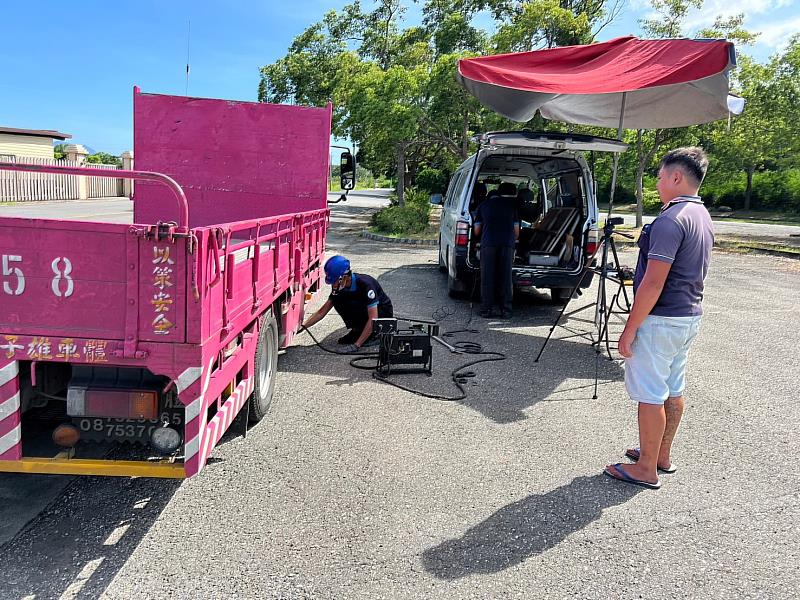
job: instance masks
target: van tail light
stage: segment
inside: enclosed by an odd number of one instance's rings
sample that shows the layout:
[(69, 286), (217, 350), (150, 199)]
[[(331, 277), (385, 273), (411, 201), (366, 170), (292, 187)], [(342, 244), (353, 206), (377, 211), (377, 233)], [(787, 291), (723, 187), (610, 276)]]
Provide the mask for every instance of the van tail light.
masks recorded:
[(587, 258), (593, 256), (597, 249), (599, 241), (599, 229), (590, 229), (587, 236), (586, 251)]
[(93, 389), (77, 387), (70, 387), (68, 391), (68, 415), (73, 416), (104, 417), (132, 419), (156, 419), (158, 415), (158, 394), (154, 391), (140, 391)]
[(456, 225), (455, 246), (467, 246), (469, 238), (469, 223), (466, 221), (458, 221)]

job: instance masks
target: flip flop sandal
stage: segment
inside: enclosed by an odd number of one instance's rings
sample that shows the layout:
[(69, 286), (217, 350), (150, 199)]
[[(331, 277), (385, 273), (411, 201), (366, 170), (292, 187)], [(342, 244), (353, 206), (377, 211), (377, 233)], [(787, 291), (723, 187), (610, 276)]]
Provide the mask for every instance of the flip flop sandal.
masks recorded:
[[(634, 461), (638, 461), (640, 456), (639, 452), (639, 448), (634, 448), (626, 451), (625, 456), (630, 459)], [(672, 462), (668, 468), (657, 467), (657, 471), (666, 474), (671, 474), (677, 472), (677, 466)]]
[(617, 463), (613, 465), (614, 473), (607, 468), (604, 470), (604, 474), (616, 480), (640, 486), (649, 489), (660, 489), (661, 485), (660, 480), (654, 483), (636, 479), (623, 470), (622, 463)]

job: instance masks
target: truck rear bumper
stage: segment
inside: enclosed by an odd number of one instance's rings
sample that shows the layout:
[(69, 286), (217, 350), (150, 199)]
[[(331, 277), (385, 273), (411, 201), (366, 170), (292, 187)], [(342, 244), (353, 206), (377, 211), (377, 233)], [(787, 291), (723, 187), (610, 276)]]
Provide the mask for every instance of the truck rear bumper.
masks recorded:
[(173, 478), (181, 479), (186, 477), (184, 464), (165, 461), (152, 462), (91, 459), (75, 459), (64, 456), (58, 456), (51, 459), (36, 457), (0, 461), (0, 472), (36, 474), (85, 475), (132, 477)]

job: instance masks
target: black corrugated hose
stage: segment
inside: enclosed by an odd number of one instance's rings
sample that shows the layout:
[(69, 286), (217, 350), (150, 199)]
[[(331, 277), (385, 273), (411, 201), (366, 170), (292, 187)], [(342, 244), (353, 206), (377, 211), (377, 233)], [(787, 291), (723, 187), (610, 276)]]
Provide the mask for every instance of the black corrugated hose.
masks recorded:
[[(475, 342), (454, 340), (451, 344), (458, 352), (470, 355), (479, 355), (484, 357), (466, 363), (455, 368), (450, 373), (453, 384), (458, 388), (460, 394), (453, 396), (446, 396), (420, 391), (390, 380), (388, 375), (382, 375), (375, 371), (377, 364), (365, 365), (360, 363), (367, 359), (375, 359), (379, 353), (373, 352), (359, 354), (350, 361), (350, 365), (359, 369), (373, 371), (372, 377), (377, 380), (422, 397), (426, 398), (453, 402), (462, 400), (467, 397), (467, 393), (463, 386), (471, 379), (476, 377), (476, 373), (468, 368), (482, 363), (505, 360), (507, 356), (502, 352), (484, 351), (481, 345)], [(318, 347), (324, 351), (332, 354), (352, 356), (351, 353), (333, 350), (323, 346), (307, 328), (303, 327)], [(463, 329), (443, 333), (442, 337), (452, 338), (459, 333), (480, 333), (474, 329)]]

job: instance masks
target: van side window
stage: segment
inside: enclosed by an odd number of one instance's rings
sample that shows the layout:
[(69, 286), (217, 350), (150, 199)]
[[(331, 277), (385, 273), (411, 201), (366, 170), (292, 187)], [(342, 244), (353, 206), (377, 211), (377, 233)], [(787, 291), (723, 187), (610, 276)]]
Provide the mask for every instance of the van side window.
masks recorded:
[(469, 172), (466, 168), (461, 174), (461, 176), (454, 190), (452, 199), (451, 200), (451, 205), (457, 207), (466, 185), (469, 179)]
[(444, 206), (449, 208), (452, 204), (454, 195), (454, 191), (460, 179), (463, 175), (463, 171), (459, 172), (456, 172), (451, 179), (447, 190), (446, 195)]

